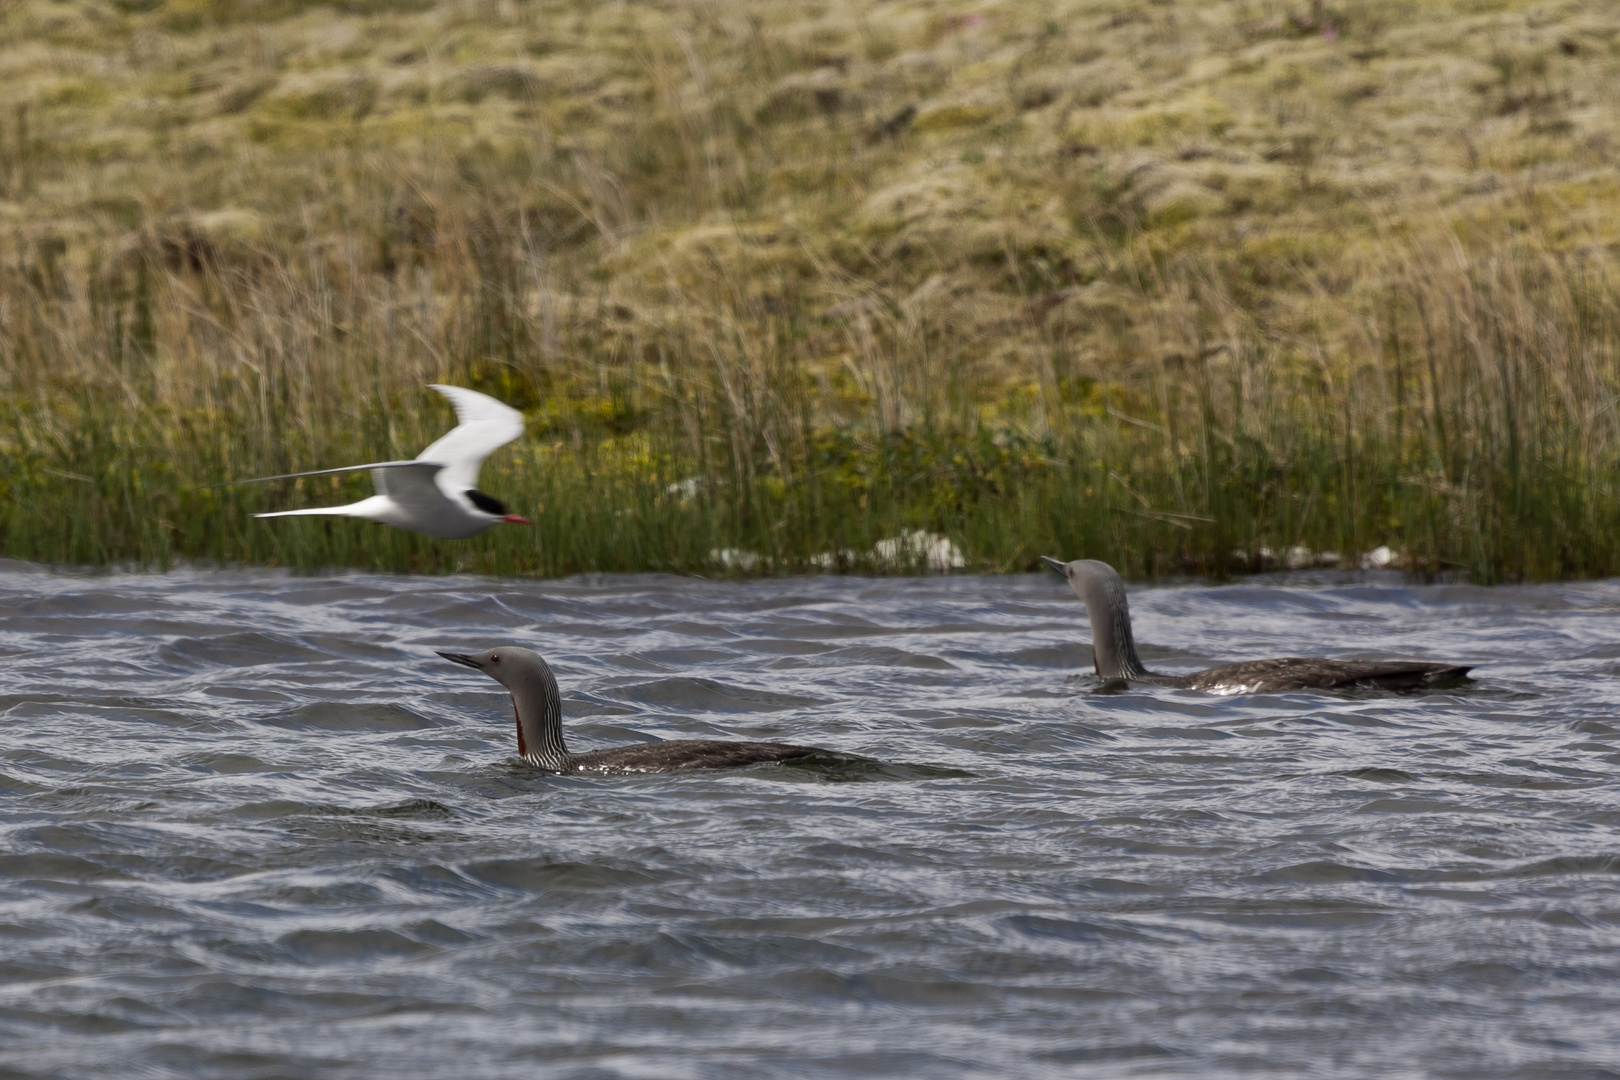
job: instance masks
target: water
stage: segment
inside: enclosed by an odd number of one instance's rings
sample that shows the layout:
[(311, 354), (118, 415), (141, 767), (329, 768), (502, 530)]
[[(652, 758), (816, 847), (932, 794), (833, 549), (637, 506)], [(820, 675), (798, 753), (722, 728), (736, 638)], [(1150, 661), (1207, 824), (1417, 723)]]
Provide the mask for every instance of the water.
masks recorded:
[[(1576, 1077), (1620, 1075), (1620, 584), (1412, 587), (1393, 577), (1133, 589), (1143, 658), (1166, 671), (1276, 654), (1411, 655), (1479, 664), (1474, 686), (1411, 696), (1309, 693), (1222, 698), (1157, 688), (1095, 694), (1080, 607), (1055, 576), (719, 583), (655, 576), (541, 582), (248, 572), (78, 577), (9, 564), (0, 578), (0, 1077), (242, 1078), (1303, 1076)], [(510, 709), (498, 685), (431, 653), (512, 643), (539, 647), (558, 670), (574, 749), (660, 736), (804, 741), (893, 763), (894, 768), (760, 767), (734, 773), (558, 779), (516, 763)]]

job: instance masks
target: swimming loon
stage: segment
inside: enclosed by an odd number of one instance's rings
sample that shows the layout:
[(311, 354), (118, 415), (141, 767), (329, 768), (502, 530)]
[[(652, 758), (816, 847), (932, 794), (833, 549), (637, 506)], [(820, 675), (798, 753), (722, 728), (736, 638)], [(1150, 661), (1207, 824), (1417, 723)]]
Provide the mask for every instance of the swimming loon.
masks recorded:
[(1086, 604), (1091, 623), (1096, 674), (1105, 679), (1122, 679), (1226, 694), (1332, 688), (1363, 684), (1397, 691), (1464, 679), (1471, 667), (1422, 661), (1343, 661), (1324, 658), (1286, 657), (1233, 663), (1185, 675), (1168, 675), (1147, 671), (1136, 654), (1124, 584), (1119, 574), (1108, 564), (1094, 560), (1077, 560), (1066, 563), (1043, 555), (1042, 561), (1066, 579), (1077, 596)]
[(657, 773), (709, 768), (730, 768), (830, 753), (814, 747), (776, 743), (723, 740), (674, 740), (644, 743), (574, 754), (566, 748), (562, 731), (560, 694), (553, 672), (541, 655), (527, 648), (508, 646), (471, 654), (438, 651), (441, 657), (486, 673), (510, 690), (516, 718), (518, 753), (527, 763), (554, 772), (610, 772)]

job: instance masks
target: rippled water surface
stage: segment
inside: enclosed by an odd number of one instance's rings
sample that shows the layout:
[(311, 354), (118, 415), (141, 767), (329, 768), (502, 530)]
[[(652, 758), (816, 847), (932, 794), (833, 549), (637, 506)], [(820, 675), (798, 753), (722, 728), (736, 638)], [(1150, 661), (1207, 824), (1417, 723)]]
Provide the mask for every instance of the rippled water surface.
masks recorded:
[[(541, 582), (253, 572), (84, 577), (0, 567), (0, 1077), (370, 1077), (1620, 1076), (1620, 584), (1412, 587), (1393, 577), (1133, 589), (1143, 658), (1166, 671), (1276, 654), (1431, 657), (1478, 664), (1475, 684), (1418, 695), (1300, 693), (1222, 698), (1155, 687), (1097, 693), (1080, 605), (1055, 576), (894, 580), (812, 578), (729, 584), (648, 575)], [(540, 649), (558, 671), (573, 748), (694, 735), (806, 742), (890, 763), (631, 777), (554, 778), (517, 762), (510, 707), (499, 685), (432, 654), (517, 642)]]

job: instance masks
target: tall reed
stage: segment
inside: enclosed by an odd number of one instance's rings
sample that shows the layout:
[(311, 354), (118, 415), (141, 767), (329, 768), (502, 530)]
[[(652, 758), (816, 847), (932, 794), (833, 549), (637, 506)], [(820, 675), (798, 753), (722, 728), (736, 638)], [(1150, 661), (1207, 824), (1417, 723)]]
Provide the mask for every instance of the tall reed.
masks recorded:
[[(1450, 245), (1392, 244), (1354, 268), (1368, 289), (1319, 293), (1319, 325), (1351, 327), (1335, 339), (1272, 324), (1240, 295), (1241, 267), (1210, 261), (1161, 267), (1130, 300), (1153, 314), (1129, 366), (1078, 357), (1066, 322), (1016, 328), (1052, 359), (1039, 384), (990, 399), (974, 341), (951, 341), (951, 314), (868, 282), (827, 313), (748, 295), (749, 280), (722, 278), (698, 297), (672, 286), (668, 306), (650, 314), (552, 293), (531, 236), (468, 224), (456, 233), (441, 223), (432, 265), (360, 274), (353, 263), (375, 237), (350, 237), (323, 250), (166, 260), (161, 243), (72, 273), (45, 245), (23, 246), (0, 269), (0, 313), (4, 319), (4, 552), (15, 557), (87, 564), (207, 561), (513, 572), (707, 568), (716, 548), (754, 550), (772, 567), (810, 566), (824, 552), (859, 570), (877, 538), (911, 527), (949, 533), (981, 569), (1022, 569), (1043, 553), (1097, 555), (1137, 573), (1228, 572), (1294, 545), (1346, 554), (1392, 544), (1415, 569), (1463, 568), (1484, 579), (1614, 573), (1619, 317), (1612, 266), (1601, 256), (1506, 242), (1466, 256)], [(365, 477), (214, 488), (229, 479), (413, 454), (452, 421), (447, 407), (420, 387), (438, 379), (473, 385), (527, 409), (530, 435), (491, 460), (485, 486), (538, 518), (535, 531), (500, 528), (468, 544), (442, 544), (359, 522), (251, 520), (252, 511), (358, 498)], [(825, 362), (830, 337), (848, 348), (839, 366)]]

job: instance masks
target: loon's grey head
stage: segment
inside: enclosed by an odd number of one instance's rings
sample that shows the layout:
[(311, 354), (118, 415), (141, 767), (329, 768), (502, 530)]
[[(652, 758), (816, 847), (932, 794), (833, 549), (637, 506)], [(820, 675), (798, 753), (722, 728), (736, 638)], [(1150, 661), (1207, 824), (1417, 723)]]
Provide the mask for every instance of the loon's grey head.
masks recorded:
[(475, 654), (437, 651), (437, 654), (448, 660), (483, 672), (510, 689), (527, 678), (544, 672), (549, 675), (550, 670), (544, 659), (535, 651), (518, 646), (506, 646), (486, 650)]
[(1100, 584), (1112, 591), (1116, 587), (1123, 594), (1123, 580), (1115, 569), (1107, 563), (1098, 560), (1082, 559), (1065, 562), (1042, 555), (1041, 560), (1055, 572), (1064, 577), (1081, 599), (1086, 599), (1085, 587), (1093, 583)]

